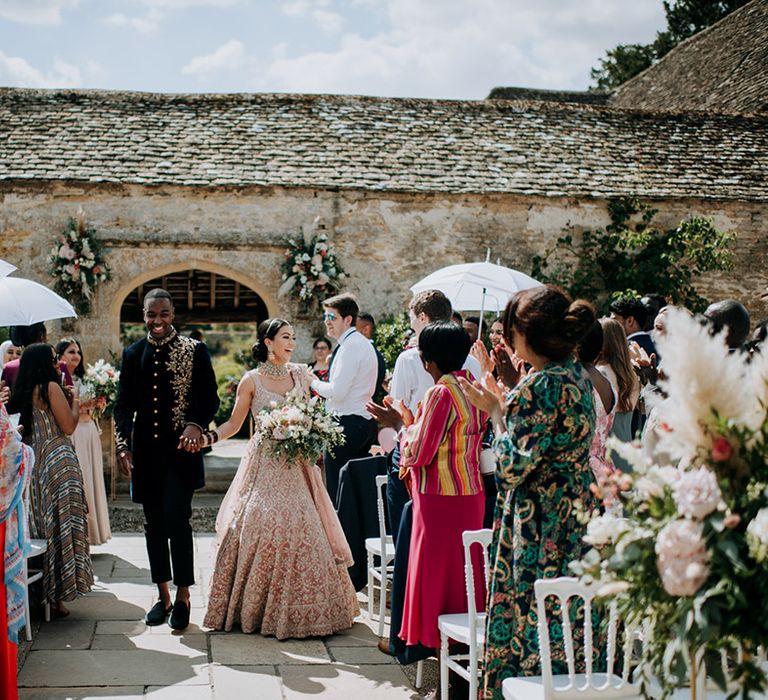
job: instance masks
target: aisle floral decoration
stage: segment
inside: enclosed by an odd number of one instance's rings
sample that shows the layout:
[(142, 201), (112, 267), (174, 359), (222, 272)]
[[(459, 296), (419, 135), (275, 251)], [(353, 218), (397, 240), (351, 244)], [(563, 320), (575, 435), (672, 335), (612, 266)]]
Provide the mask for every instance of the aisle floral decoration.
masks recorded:
[(81, 402), (93, 402), (95, 407), (93, 416), (95, 420), (111, 417), (113, 411), (118, 389), (120, 372), (103, 359), (99, 359), (93, 364), (86, 365), (80, 397)]
[(601, 595), (614, 599), (628, 624), (646, 626), (639, 670), (645, 696), (649, 697), (651, 676), (666, 695), (687, 684), (704, 662), (707, 675), (722, 688), (748, 697), (765, 690), (768, 682), (761, 663), (768, 640), (768, 370), (768, 350), (753, 356), (728, 352), (723, 333), (712, 337), (707, 328), (682, 310), (670, 310), (667, 335), (658, 342), (666, 378), (660, 382), (664, 395), (649, 418), (651, 434), (644, 446), (614, 444), (614, 448), (634, 465), (633, 475), (616, 474), (602, 486), (602, 496), (619, 497), (623, 513), (592, 514), (584, 541), (594, 546), (583, 560), (572, 565), (576, 573), (599, 586)]
[(301, 231), (298, 237), (289, 239), (284, 261), (281, 266), (283, 283), (279, 291), (279, 295), (290, 295), (297, 300), (302, 310), (307, 311), (319, 308), (323, 300), (339, 291), (342, 283), (347, 277), (338, 260), (334, 246), (330, 243), (325, 233), (314, 233), (314, 228)]
[(292, 462), (306, 460), (314, 463), (322, 453), (344, 443), (343, 430), (334, 416), (327, 412), (324, 400), (319, 397), (305, 398), (296, 392), (290, 392), (285, 402), (279, 406), (274, 402), (255, 416), (254, 430), (257, 442), (267, 444), (276, 456), (285, 457)]
[(87, 314), (90, 310), (92, 296), (100, 284), (110, 279), (111, 273), (104, 257), (102, 246), (95, 234), (95, 230), (86, 225), (82, 211), (79, 211), (76, 218), (70, 218), (65, 230), (58, 238), (48, 257), (49, 271), (54, 278), (54, 290), (69, 301), (80, 314)]

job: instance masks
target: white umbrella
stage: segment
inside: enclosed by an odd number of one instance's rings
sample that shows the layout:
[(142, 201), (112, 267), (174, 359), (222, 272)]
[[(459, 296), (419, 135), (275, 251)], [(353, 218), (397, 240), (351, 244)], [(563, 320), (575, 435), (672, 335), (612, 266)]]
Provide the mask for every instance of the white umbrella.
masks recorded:
[(486, 261), (451, 265), (436, 271), (424, 278), (410, 288), (413, 294), (430, 289), (438, 289), (446, 295), (456, 310), (480, 310), (480, 334), (482, 330), (482, 317), (486, 308), (494, 308), (499, 313), (512, 296), (519, 291), (541, 286), (540, 282), (519, 271)]
[(4, 260), (0, 259), (0, 278), (4, 277), (16, 270), (16, 266), (9, 263)]
[(68, 317), (78, 317), (72, 305), (57, 294), (46, 287), (36, 282), (21, 278), (6, 276), (0, 278), (0, 326), (21, 325), (29, 325), (43, 321)]

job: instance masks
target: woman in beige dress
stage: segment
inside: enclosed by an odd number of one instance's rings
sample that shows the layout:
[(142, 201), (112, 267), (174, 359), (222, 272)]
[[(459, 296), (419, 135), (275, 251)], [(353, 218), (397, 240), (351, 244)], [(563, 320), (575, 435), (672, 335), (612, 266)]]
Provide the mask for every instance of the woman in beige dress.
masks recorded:
[[(93, 419), (92, 414), (96, 400), (83, 398), (80, 405), (80, 417), (74, 433), (71, 437), (82, 471), (88, 511), (88, 527), (89, 545), (105, 544), (111, 537), (111, 531), (104, 479), (104, 471), (100, 432), (97, 424)], [(81, 394), (84, 374), (84, 362), (80, 342), (72, 338), (65, 338), (56, 345), (56, 353), (59, 359), (65, 363), (74, 383)]]
[[(360, 607), (347, 570), (352, 563), (352, 556), (316, 465), (307, 460), (290, 462), (284, 457), (277, 457), (254, 437), (249, 444), (217, 517), (217, 540), (213, 556), (215, 562), (204, 626), (229, 631), (237, 624), (246, 633), (259, 631), (262, 635), (273, 635), (279, 639), (329, 635), (351, 627)], [(295, 344), (294, 331), (287, 321), (273, 318), (260, 324), (253, 354), (260, 363), (257, 369), (246, 372), (238, 387), (235, 405), (231, 417), (214, 432), (221, 440), (237, 434), (249, 410), (255, 414), (265, 407), (280, 405), (290, 392), (308, 397), (312, 375), (308, 367), (289, 363)]]

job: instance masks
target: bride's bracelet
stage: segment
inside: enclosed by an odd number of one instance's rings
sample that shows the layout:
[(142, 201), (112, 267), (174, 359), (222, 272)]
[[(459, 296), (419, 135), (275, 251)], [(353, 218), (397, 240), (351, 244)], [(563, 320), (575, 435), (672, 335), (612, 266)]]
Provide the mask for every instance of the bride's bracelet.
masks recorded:
[(202, 447), (207, 447), (219, 441), (219, 435), (215, 429), (213, 430), (208, 430), (203, 432), (202, 439)]

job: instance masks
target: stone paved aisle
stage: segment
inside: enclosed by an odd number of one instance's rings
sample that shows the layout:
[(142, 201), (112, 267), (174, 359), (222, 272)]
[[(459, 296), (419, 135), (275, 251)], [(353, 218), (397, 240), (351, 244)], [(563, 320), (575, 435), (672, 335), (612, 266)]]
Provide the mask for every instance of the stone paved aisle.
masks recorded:
[(375, 648), (377, 638), (362, 614), (351, 631), (328, 638), (283, 642), (257, 635), (204, 632), (201, 627), (210, 572), (211, 535), (195, 535), (197, 584), (192, 590), (191, 626), (181, 634), (165, 626), (147, 628), (141, 620), (153, 600), (143, 535), (125, 534), (92, 551), (97, 584), (91, 594), (70, 604), (71, 616), (42, 625), (19, 675), (20, 698), (48, 700), (149, 697), (158, 700), (247, 700), (292, 700), (296, 698), (399, 700), (420, 698), (402, 668)]

